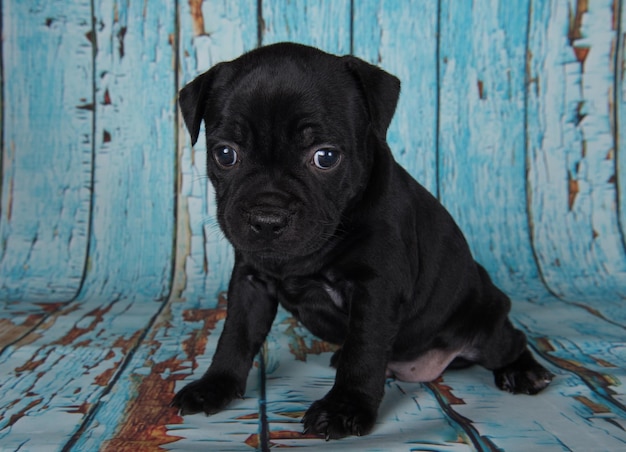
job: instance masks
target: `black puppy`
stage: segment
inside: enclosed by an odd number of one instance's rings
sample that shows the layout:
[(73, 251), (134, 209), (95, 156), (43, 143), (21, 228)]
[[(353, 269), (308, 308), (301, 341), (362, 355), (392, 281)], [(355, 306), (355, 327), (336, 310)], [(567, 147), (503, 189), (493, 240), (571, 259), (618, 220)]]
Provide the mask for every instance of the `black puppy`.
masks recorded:
[(228, 315), (211, 366), (203, 377), (181, 389), (172, 402), (184, 414), (217, 412), (243, 393), (249, 369), (273, 322), (279, 302), (316, 336), (342, 347), (330, 361), (337, 368), (335, 384), (328, 394), (310, 407), (303, 419), (305, 431), (323, 434), (326, 439), (368, 434), (374, 425), (387, 376), (409, 381), (427, 381), (437, 378), (446, 367), (477, 363), (493, 371), (497, 387), (516, 393), (535, 394), (548, 385), (553, 375), (537, 363), (527, 348), (525, 336), (507, 320), (511, 300), (494, 285), (483, 268), (475, 262), (460, 230), (442, 205), (394, 161), (385, 137), (401, 89), (399, 79), (353, 56), (336, 57), (306, 46), (284, 43), (256, 49), (231, 62), (218, 64), (180, 90), (180, 108), (193, 143), (197, 142), (201, 121), (205, 121), (209, 177), (216, 190), (219, 224), (235, 250), (235, 264), (228, 291)]

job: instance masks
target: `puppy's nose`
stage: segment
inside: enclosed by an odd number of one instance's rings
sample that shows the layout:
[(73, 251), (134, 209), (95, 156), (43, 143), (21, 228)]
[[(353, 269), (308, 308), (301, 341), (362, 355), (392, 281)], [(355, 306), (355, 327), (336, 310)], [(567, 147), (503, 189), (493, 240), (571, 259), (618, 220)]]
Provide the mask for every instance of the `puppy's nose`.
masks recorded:
[(250, 214), (249, 221), (250, 228), (254, 233), (267, 239), (271, 239), (279, 237), (286, 230), (289, 220), (287, 213), (276, 211), (255, 211)]

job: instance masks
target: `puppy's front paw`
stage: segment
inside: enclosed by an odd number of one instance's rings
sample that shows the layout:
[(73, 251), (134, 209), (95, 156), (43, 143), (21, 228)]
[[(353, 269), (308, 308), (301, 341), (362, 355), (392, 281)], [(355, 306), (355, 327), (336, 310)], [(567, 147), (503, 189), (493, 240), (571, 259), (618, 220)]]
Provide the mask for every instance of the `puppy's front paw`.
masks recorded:
[(535, 360), (527, 349), (516, 361), (504, 367), (494, 371), (495, 384), (501, 389), (516, 394), (527, 394), (532, 395), (536, 394), (548, 386), (553, 379), (554, 375)]
[(193, 414), (203, 412), (208, 415), (217, 413), (221, 410), (232, 400), (237, 397), (242, 397), (243, 392), (239, 387), (235, 379), (228, 377), (205, 376), (200, 379), (192, 382), (187, 385), (176, 394), (170, 405), (178, 408), (181, 415)]
[(361, 400), (359, 395), (351, 394), (338, 394), (333, 390), (322, 399), (315, 402), (307, 411), (302, 420), (304, 427), (303, 433), (323, 434), (326, 440), (342, 438), (351, 435), (359, 436), (368, 434), (373, 427), (377, 416), (376, 409), (372, 409), (370, 404)]

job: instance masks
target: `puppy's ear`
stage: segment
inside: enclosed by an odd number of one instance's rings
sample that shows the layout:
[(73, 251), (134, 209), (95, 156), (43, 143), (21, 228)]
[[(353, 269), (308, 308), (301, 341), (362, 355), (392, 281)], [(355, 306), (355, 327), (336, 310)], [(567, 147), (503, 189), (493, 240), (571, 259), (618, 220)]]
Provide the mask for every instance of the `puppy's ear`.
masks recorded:
[(180, 90), (179, 95), (179, 103), (182, 115), (186, 126), (191, 136), (192, 145), (196, 144), (199, 134), (200, 126), (204, 115), (207, 104), (216, 87), (218, 77), (223, 70), (225, 63), (220, 63), (213, 67), (208, 71), (200, 75)]
[(383, 137), (385, 136), (389, 125), (395, 111), (400, 91), (400, 80), (391, 74), (354, 56), (349, 55), (343, 57), (348, 69), (353, 75), (357, 79), (366, 102), (371, 123), (377, 132)]

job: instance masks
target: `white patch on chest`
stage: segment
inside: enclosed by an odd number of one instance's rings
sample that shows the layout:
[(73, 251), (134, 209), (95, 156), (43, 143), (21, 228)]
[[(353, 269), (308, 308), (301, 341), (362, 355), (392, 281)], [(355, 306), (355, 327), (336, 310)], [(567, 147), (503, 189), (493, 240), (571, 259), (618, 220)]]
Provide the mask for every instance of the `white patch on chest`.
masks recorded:
[(389, 362), (387, 368), (387, 377), (394, 377), (401, 381), (412, 382), (427, 382), (432, 381), (439, 377), (454, 358), (461, 354), (461, 350), (453, 350), (432, 349), (421, 355), (413, 361), (401, 362)]
[(340, 293), (335, 289), (329, 285), (325, 283), (324, 282), (323, 287), (324, 289), (331, 299), (334, 304), (340, 309), (344, 309), (344, 304), (343, 299)]

